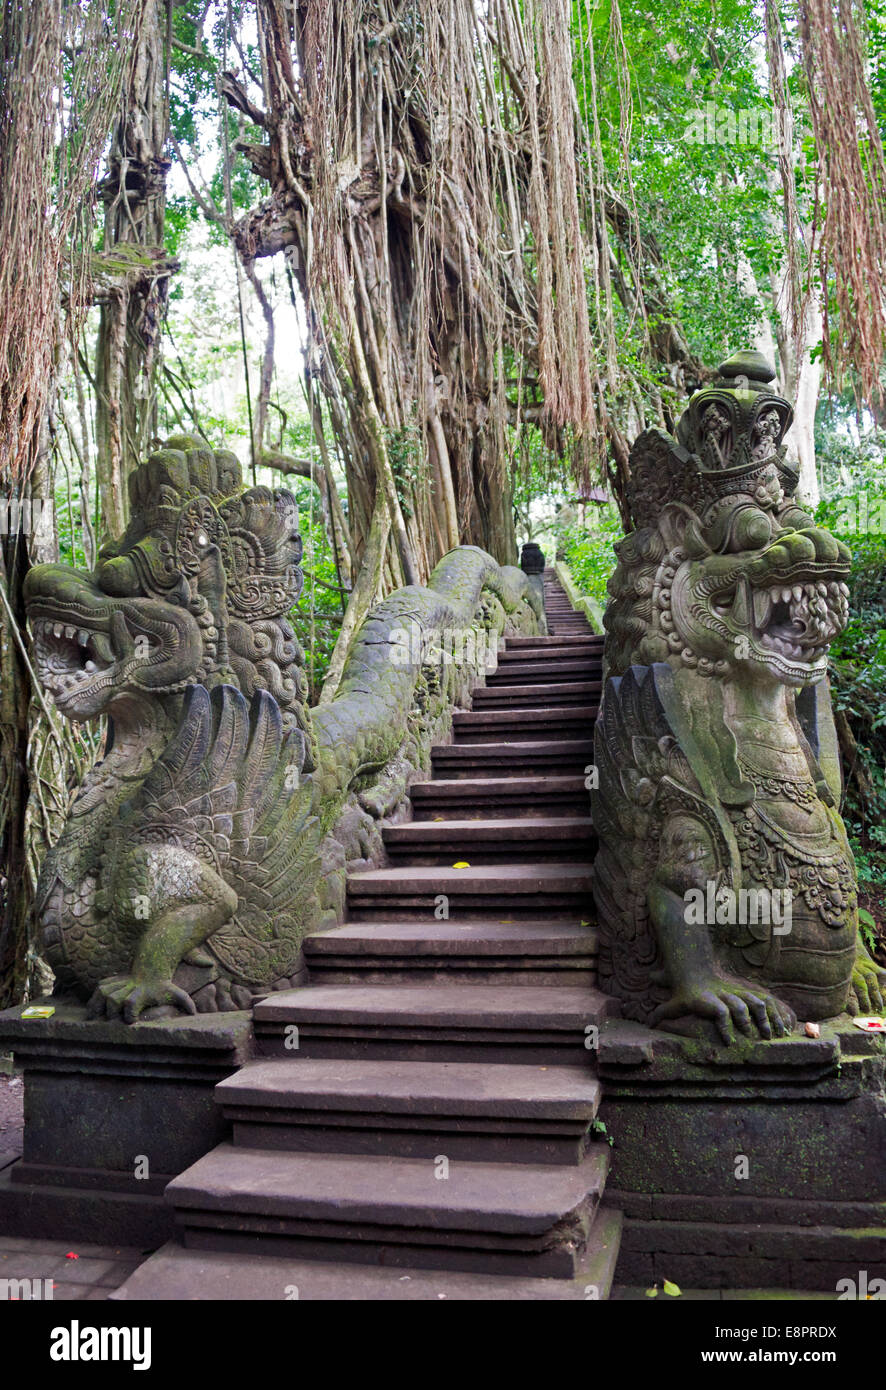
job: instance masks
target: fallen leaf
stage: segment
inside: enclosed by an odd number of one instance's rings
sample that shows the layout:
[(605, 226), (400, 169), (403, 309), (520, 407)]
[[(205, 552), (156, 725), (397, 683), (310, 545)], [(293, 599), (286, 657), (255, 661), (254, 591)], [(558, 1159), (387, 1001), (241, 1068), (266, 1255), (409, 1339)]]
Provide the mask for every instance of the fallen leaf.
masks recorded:
[(663, 1282), (663, 1289), (665, 1293), (673, 1297), (678, 1297), (682, 1295), (679, 1286), (666, 1279)]
[(657, 1297), (658, 1291), (658, 1286), (653, 1286), (645, 1291), (647, 1297), (653, 1298)]

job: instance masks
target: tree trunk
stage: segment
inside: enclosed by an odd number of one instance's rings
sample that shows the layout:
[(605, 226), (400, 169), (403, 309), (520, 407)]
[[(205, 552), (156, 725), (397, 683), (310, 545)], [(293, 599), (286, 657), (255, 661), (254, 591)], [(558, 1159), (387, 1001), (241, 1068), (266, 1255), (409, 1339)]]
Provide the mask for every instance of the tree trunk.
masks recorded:
[(166, 68), (166, 4), (158, 0), (147, 6), (144, 20), (137, 32), (137, 46), (122, 95), (120, 115), (113, 132), (106, 174), (99, 188), (105, 207), (102, 265), (109, 272), (111, 284), (102, 298), (96, 352), (96, 422), (97, 469), (103, 524), (108, 535), (116, 538), (124, 531), (128, 515), (127, 478), (154, 439), (157, 423), (155, 377), (160, 351), (160, 335), (168, 294), (169, 267), (162, 258), (168, 161), (164, 154), (168, 130), (168, 88)]
[(777, 316), (777, 336), (781, 369), (783, 394), (794, 406), (794, 421), (786, 439), (787, 457), (799, 467), (800, 477), (798, 495), (813, 510), (820, 500), (820, 489), (815, 455), (814, 428), (822, 376), (822, 363), (820, 352), (813, 360), (812, 351), (822, 346), (823, 316), (817, 295), (810, 295), (806, 301), (798, 341), (794, 340), (786, 321), (787, 307), (786, 267), (777, 278), (773, 279), (772, 294)]

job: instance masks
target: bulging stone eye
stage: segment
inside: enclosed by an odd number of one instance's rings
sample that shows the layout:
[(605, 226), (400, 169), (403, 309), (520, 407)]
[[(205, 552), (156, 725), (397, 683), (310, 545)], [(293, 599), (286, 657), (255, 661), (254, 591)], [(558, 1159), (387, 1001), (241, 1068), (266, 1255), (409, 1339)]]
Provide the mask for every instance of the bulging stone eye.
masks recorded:
[(128, 557), (120, 556), (106, 561), (101, 565), (98, 576), (99, 587), (107, 594), (116, 597), (129, 597), (140, 593), (138, 576), (134, 565)]
[(758, 549), (769, 543), (772, 538), (772, 525), (769, 516), (761, 510), (754, 508), (743, 511), (737, 519), (733, 530), (731, 550), (740, 551)]

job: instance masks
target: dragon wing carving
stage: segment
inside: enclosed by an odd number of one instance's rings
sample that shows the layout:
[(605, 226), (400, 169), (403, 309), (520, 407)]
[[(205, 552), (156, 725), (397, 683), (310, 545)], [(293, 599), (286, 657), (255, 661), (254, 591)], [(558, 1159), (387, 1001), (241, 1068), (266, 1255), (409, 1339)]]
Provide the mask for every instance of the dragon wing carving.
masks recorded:
[(200, 684), (188, 689), (178, 733), (148, 774), (137, 800), (138, 839), (173, 844), (209, 863), (238, 895), (234, 916), (208, 939), (205, 948), (235, 980), (275, 979), (294, 972), (305, 925), (289, 904), (310, 902), (306, 876), (318, 877), (320, 824), (312, 812), (312, 782), (301, 778), (305, 760), (305, 737), (297, 727), (285, 732), (280, 709), (272, 695), (259, 690), (249, 704), (235, 687), (221, 684), (209, 692)]

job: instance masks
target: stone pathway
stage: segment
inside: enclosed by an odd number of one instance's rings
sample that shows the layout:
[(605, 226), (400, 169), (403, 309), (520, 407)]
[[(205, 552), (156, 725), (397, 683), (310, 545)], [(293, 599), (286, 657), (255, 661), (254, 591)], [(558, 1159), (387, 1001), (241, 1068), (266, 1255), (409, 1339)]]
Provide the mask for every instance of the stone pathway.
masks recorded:
[[(139, 1249), (0, 1235), (0, 1303), (7, 1300), (20, 1301), (37, 1295), (44, 1302), (49, 1296), (54, 1301), (103, 1301), (122, 1285), (145, 1260), (147, 1252)], [(0, 1073), (0, 1170), (13, 1162), (22, 1152), (24, 1088), (20, 1077)]]
[(759, 1301), (838, 1301), (838, 1293), (777, 1289), (682, 1289), (678, 1297), (666, 1296), (660, 1288), (655, 1300), (649, 1297), (645, 1288), (634, 1286), (614, 1286), (610, 1296), (611, 1301), (634, 1301), (676, 1303), (688, 1301), (719, 1301), (736, 1302)]
[[(44, 1300), (49, 1296), (55, 1301), (98, 1301), (107, 1299), (111, 1293), (122, 1285), (145, 1259), (145, 1252), (135, 1249), (0, 1236), (0, 1303), (8, 1299), (20, 1301), (35, 1295)], [(37, 1288), (26, 1287), (21, 1281), (26, 1281), (29, 1287), (37, 1280)]]

